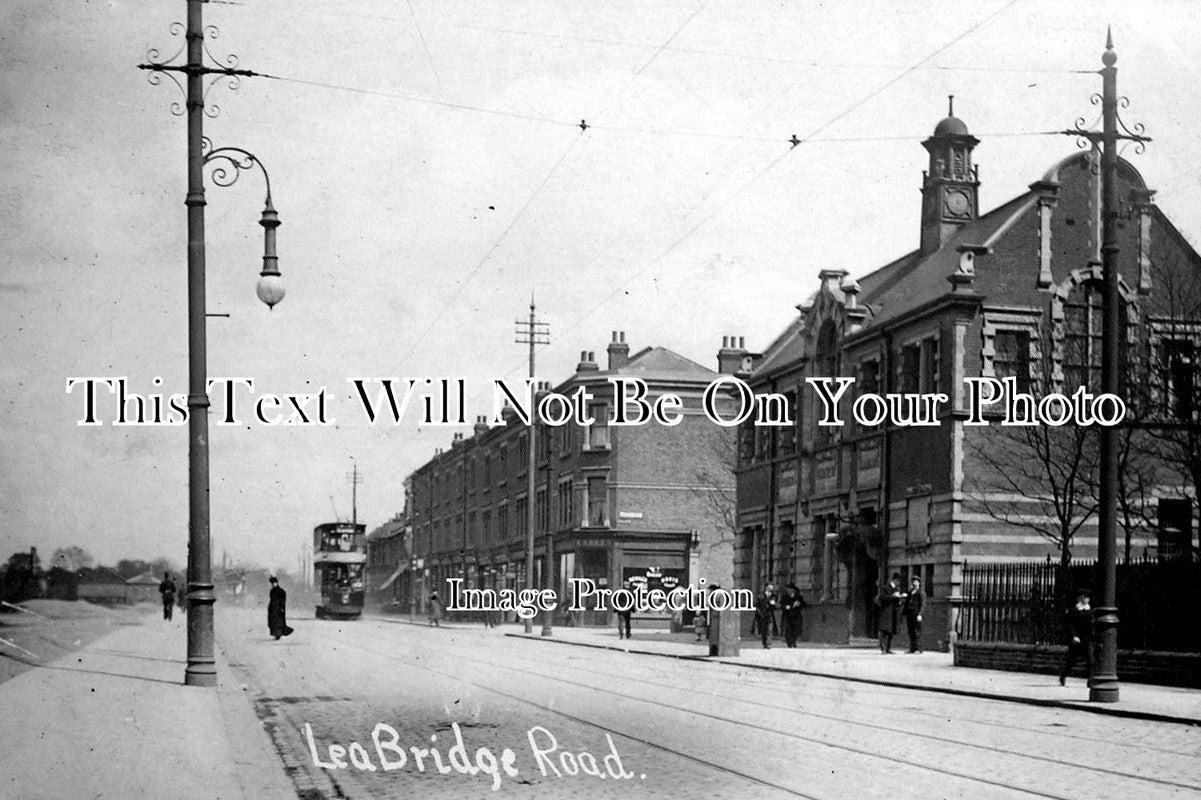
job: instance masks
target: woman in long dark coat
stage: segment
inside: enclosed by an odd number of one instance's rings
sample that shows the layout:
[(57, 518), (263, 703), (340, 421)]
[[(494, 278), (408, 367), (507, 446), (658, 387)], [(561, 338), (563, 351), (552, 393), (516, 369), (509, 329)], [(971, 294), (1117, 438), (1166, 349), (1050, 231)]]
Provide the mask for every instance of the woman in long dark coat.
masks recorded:
[(292, 633), (293, 629), (286, 624), (286, 591), (280, 587), (277, 579), (273, 575), (270, 579), (271, 587), (268, 606), (268, 624), (270, 634), (277, 640)]

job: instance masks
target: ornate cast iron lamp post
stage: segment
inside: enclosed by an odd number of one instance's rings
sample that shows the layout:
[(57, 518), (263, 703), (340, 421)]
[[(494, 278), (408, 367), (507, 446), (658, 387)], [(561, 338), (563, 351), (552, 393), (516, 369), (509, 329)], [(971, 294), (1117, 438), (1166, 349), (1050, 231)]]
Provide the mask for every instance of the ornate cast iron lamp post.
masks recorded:
[[(1132, 141), (1140, 153), (1148, 140), (1140, 123), (1128, 128), (1118, 115), (1119, 105), (1125, 107), (1129, 102), (1117, 95), (1117, 55), (1109, 32), (1102, 60), (1103, 93), (1092, 97), (1093, 102), (1102, 106), (1101, 131), (1084, 128), (1084, 117), (1077, 120), (1074, 128), (1063, 133), (1078, 137), (1083, 146), (1101, 146), (1100, 176), (1102, 189), (1101, 207), (1102, 305), (1102, 340), (1101, 391), (1120, 396), (1120, 338), (1123, 334), (1120, 320), (1123, 309), (1119, 293), (1117, 226), (1120, 212), (1116, 198), (1117, 146), (1119, 141)], [(1098, 642), (1097, 660), (1089, 683), (1091, 702), (1117, 702), (1119, 698), (1117, 667), (1118, 617), (1116, 603), (1116, 534), (1119, 456), (1119, 429), (1113, 426), (1102, 426), (1100, 430), (1100, 501), (1098, 517), (1098, 551), (1097, 572), (1099, 602), (1093, 609)]]
[[(204, 115), (217, 116), (217, 106), (205, 107), (205, 94), (218, 82), (228, 79), (229, 88), (237, 90), (241, 77), (259, 74), (237, 67), (237, 58), (229, 55), (222, 62), (208, 53), (204, 39), (218, 37), (217, 28), (202, 25), (202, 0), (187, 0), (187, 26), (175, 23), (170, 27), (173, 35), (185, 34), (185, 46), (168, 59), (160, 59), (158, 50), (150, 49), (147, 62), (137, 66), (149, 72), (149, 81), (157, 85), (165, 74), (185, 93), (184, 108), (172, 103), (172, 113), (187, 116), (187, 229), (189, 368), (189, 509), (187, 649), (186, 685), (212, 687), (216, 685), (213, 622), (214, 587), (212, 583), (209, 499), (209, 454), (205, 294), (204, 169), (209, 165), (215, 185), (232, 186), (242, 171), (257, 166), (263, 173), (268, 191), (260, 222), (264, 229), (263, 265), (256, 293), (269, 308), (282, 300), (284, 292), (275, 249), (276, 229), (281, 224), (272, 203), (269, 178), (259, 158), (235, 146), (213, 149), (203, 134)], [(171, 63), (186, 49), (184, 64)], [(179, 82), (174, 73), (185, 74), (186, 87)], [(215, 76), (206, 88), (203, 83), (206, 76)], [(205, 64), (205, 54), (213, 64)]]

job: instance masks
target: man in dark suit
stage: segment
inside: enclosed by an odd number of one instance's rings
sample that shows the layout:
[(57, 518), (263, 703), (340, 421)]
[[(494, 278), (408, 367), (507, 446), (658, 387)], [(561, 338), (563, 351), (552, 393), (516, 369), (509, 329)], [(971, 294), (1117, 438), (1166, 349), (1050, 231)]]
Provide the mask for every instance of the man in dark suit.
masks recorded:
[(768, 584), (757, 600), (755, 606), (755, 622), (756, 628), (760, 635), (763, 649), (770, 649), (769, 638), (776, 610), (778, 606), (774, 585)]
[(892, 640), (898, 626), (899, 607), (904, 595), (900, 587), (901, 575), (894, 572), (887, 585), (882, 588), (875, 602), (879, 610), (878, 621), (878, 632), (880, 649), (882, 654), (891, 654)]
[(163, 618), (168, 621), (172, 620), (174, 606), (176, 599), (177, 588), (169, 573), (164, 572), (163, 580), (159, 585), (159, 589), (162, 600), (163, 608)]
[(918, 653), (922, 651), (921, 642), (921, 628), (925, 597), (920, 577), (915, 574), (911, 579), (910, 588), (903, 602), (902, 612), (905, 619), (910, 646), (908, 653)]

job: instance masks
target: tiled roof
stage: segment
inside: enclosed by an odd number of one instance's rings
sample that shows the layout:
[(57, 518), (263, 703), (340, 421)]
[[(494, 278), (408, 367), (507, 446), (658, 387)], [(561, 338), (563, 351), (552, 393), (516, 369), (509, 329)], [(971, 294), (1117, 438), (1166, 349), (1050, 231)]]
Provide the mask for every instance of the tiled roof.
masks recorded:
[(950, 291), (947, 279), (958, 267), (960, 256), (959, 245), (988, 245), (998, 233), (1002, 235), (1016, 217), (1025, 211), (1035, 196), (1028, 191), (959, 228), (941, 248), (923, 256), (918, 251), (914, 251), (858, 279), (861, 288), (860, 301), (872, 310), (865, 325), (877, 326)]
[(709, 381), (718, 375), (715, 371), (663, 347), (655, 346), (646, 348), (631, 356), (626, 365), (615, 371), (587, 372), (576, 373), (576, 377), (600, 374), (605, 375), (628, 375), (646, 380), (679, 381)]

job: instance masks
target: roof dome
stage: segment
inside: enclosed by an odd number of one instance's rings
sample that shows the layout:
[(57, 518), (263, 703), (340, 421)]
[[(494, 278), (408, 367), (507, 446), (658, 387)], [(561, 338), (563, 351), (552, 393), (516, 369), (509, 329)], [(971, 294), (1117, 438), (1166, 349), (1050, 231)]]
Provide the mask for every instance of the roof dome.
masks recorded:
[(970, 135), (966, 124), (960, 119), (954, 116), (953, 103), (953, 95), (948, 97), (948, 116), (940, 121), (936, 126), (933, 135), (936, 137), (951, 135), (960, 135), (965, 136)]
[(949, 135), (969, 135), (968, 129), (965, 123), (960, 119), (954, 116), (948, 116), (939, 122), (935, 128), (933, 135), (937, 137)]

